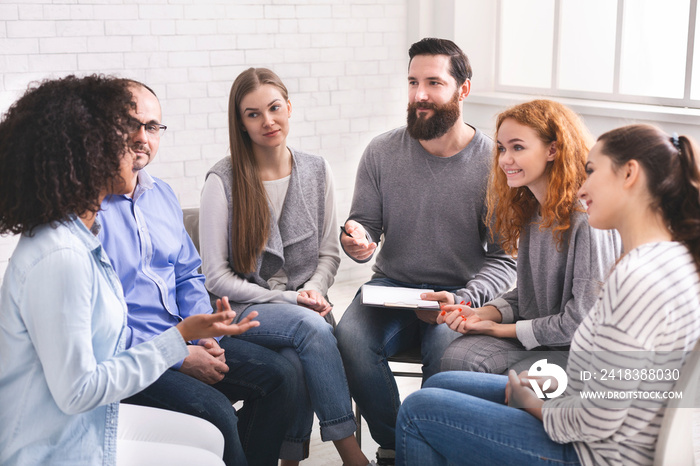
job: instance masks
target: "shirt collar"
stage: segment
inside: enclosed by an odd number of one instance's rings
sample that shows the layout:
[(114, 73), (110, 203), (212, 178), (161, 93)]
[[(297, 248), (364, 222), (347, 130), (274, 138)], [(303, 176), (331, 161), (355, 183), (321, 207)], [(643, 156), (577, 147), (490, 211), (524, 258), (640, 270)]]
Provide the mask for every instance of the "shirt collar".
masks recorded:
[[(72, 215), (69, 222), (66, 222), (66, 225), (73, 234), (85, 245), (88, 250), (92, 251), (101, 250), (101, 244), (96, 235), (88, 229), (84, 223), (76, 215)], [(96, 217), (95, 223), (99, 222)], [(99, 226), (92, 226), (99, 229)]]
[(134, 202), (142, 195), (149, 190), (153, 189), (156, 181), (153, 177), (152, 178), (145, 169), (141, 169), (137, 175), (137, 185), (134, 192), (133, 199)]

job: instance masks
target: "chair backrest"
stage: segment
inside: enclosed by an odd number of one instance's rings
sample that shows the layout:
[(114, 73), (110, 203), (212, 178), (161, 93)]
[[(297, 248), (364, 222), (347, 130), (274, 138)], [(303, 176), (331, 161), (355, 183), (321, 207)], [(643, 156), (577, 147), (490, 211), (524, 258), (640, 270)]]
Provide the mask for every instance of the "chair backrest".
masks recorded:
[(694, 349), (689, 355), (682, 369), (679, 380), (675, 383), (673, 391), (683, 393), (683, 399), (670, 399), (665, 411), (656, 446), (654, 465), (685, 465), (690, 466), (694, 465), (693, 426), (694, 405), (697, 398), (698, 382), (700, 375), (700, 342), (699, 340)]
[(199, 208), (184, 208), (183, 211), (183, 222), (186, 230), (193, 242), (195, 247), (199, 253), (200, 252), (199, 233)]

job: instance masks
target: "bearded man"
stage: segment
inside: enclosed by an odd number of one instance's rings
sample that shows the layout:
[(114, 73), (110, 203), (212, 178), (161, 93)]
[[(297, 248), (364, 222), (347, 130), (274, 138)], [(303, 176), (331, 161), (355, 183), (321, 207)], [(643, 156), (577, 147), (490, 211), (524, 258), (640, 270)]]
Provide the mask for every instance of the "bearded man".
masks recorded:
[[(372, 258), (380, 241), (383, 245), (377, 254), (370, 285), (431, 289), (422, 298), (452, 304), (464, 301), (478, 307), (509, 289), (515, 280), (515, 261), (507, 255), (490, 235), (484, 221), (486, 189), (494, 146), (493, 141), (477, 129), (462, 122), (462, 104), (470, 91), (472, 73), (468, 58), (456, 44), (446, 39), (424, 38), (409, 48), (407, 125), (380, 135), (370, 142), (359, 164), (351, 210), (340, 236), (343, 249), (355, 262), (367, 262)], [(421, 346), (424, 380), (439, 371), (441, 358), (448, 344), (459, 335), (443, 325), (436, 325), (436, 311), (379, 308), (363, 305), (359, 292), (343, 315), (335, 332), (346, 370), (351, 393), (367, 421), (372, 437), (379, 445), (377, 465), (393, 464), (396, 419), (400, 404), (399, 392), (386, 358), (408, 349)]]

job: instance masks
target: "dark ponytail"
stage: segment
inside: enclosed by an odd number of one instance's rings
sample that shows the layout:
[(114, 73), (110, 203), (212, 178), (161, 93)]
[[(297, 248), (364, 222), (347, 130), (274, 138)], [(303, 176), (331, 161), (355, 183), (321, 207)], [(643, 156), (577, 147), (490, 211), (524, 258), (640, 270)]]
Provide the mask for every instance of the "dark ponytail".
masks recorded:
[(614, 165), (619, 167), (631, 160), (637, 160), (644, 170), (648, 181), (648, 189), (654, 201), (652, 206), (661, 212), (672, 234), (673, 239), (682, 243), (689, 249), (700, 272), (700, 170), (698, 157), (700, 153), (696, 144), (687, 136), (670, 136), (654, 126), (648, 125), (630, 125), (610, 131), (600, 136), (598, 140), (603, 143), (603, 152), (612, 159)]
[(700, 269), (700, 172), (698, 156), (699, 156), (698, 147), (692, 140), (685, 136), (678, 137), (680, 168), (678, 183), (679, 198), (675, 209), (664, 210), (664, 214), (669, 221), (674, 239), (685, 244), (691, 252), (697, 264)]

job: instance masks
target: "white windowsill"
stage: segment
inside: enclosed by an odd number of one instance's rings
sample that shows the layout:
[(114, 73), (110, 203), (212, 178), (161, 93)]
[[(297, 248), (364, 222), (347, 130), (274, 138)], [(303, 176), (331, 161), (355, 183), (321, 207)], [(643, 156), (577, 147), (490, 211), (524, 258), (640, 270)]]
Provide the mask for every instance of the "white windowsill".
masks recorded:
[(605, 116), (615, 118), (620, 118), (692, 125), (700, 125), (700, 108), (687, 108), (606, 101), (547, 96), (539, 96), (531, 94), (524, 94), (500, 92), (475, 92), (470, 94), (466, 102), (468, 103), (506, 107), (538, 98), (547, 98), (563, 103), (582, 115), (588, 115)]

